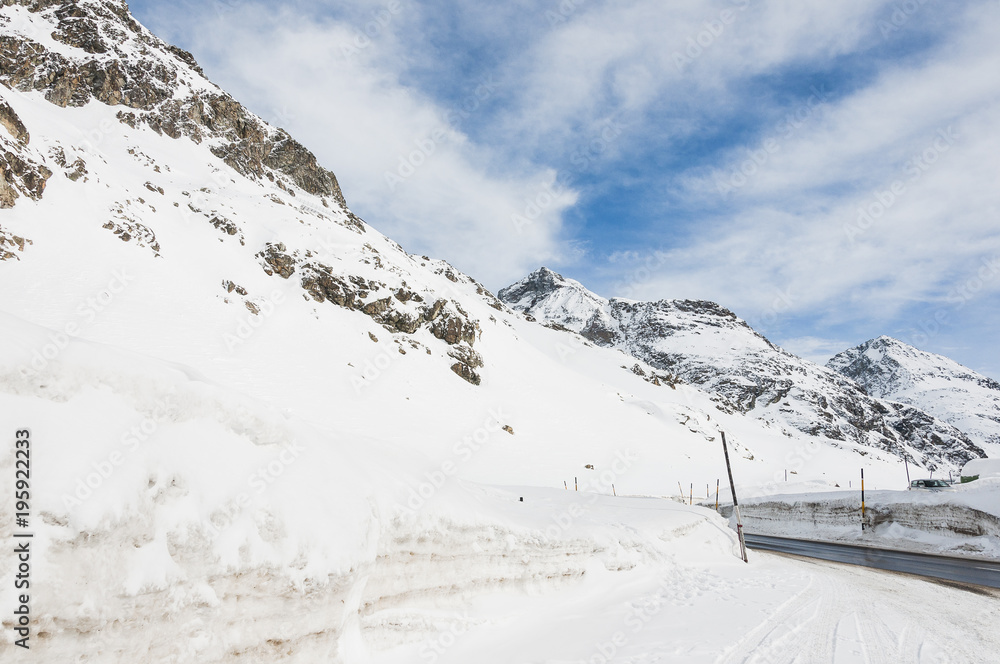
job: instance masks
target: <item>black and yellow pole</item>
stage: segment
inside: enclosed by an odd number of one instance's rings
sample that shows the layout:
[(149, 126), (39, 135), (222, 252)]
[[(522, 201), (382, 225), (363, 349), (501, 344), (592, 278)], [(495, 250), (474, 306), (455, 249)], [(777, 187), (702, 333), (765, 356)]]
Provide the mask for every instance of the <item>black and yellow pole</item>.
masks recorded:
[(866, 530), (865, 529), (865, 509), (864, 486), (864, 472), (862, 467), (861, 472), (861, 508), (862, 519), (861, 523), (862, 531)]

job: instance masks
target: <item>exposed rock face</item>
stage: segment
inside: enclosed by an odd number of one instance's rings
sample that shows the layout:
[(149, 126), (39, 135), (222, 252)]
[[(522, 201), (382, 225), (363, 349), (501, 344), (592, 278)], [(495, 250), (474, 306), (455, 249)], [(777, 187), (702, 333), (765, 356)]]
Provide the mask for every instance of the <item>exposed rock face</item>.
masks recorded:
[(13, 207), (18, 198), (22, 195), (34, 200), (39, 200), (44, 192), (47, 181), (52, 176), (52, 171), (44, 165), (44, 158), (29, 147), (30, 135), (22, 120), (7, 102), (0, 101), (0, 124), (4, 129), (0, 134), (0, 209)]
[(861, 386), (838, 373), (789, 354), (760, 335), (730, 311), (712, 302), (684, 300), (641, 302), (601, 298), (574, 281), (543, 268), (498, 293), (501, 300), (545, 324), (561, 326), (579, 334), (598, 345), (616, 347), (651, 365), (715, 395), (720, 409), (750, 414), (784, 429), (793, 428), (807, 434), (874, 447), (936, 467), (940, 465), (955, 467), (986, 453), (958, 429), (913, 407), (885, 402), (868, 395)]
[[(235, 171), (215, 180), (217, 187), (178, 192), (188, 200), (178, 199), (156, 175), (169, 168), (131, 145), (127, 152), (150, 178), (110, 205), (101, 226), (119, 238), (161, 259), (159, 206), (176, 208), (186, 222), (209, 223), (218, 233), (218, 240), (246, 245), (247, 216), (241, 217), (220, 190), (241, 176), (261, 183), (266, 206), (282, 206), (282, 214), (296, 214), (304, 228), (315, 227), (311, 216), (364, 236), (371, 230), (347, 208), (335, 175), (320, 166), (314, 155), (283, 130), (270, 126), (209, 81), (190, 53), (162, 42), (133, 19), (123, 0), (0, 0), (0, 84), (13, 91), (0, 105), (0, 207), (12, 207), (20, 197), (40, 199), (53, 170), (58, 169), (71, 181), (84, 184), (102, 170), (94, 155), (109, 148), (103, 137), (149, 129), (171, 138), (203, 145), (206, 159), (212, 161), (209, 151)], [(401, 354), (405, 345), (432, 353), (431, 344), (440, 339), (445, 366), (471, 384), (480, 384), (483, 360), (473, 348), (480, 332), (480, 324), (457, 305), (460, 296), (442, 296), (453, 285), (472, 286), (496, 308), (503, 307), (477, 283), (442, 262), (411, 258), (402, 249), (386, 262), (367, 241), (358, 262), (342, 261), (335, 248), (299, 239), (300, 247), (292, 249), (277, 241), (247, 249), (246, 259), (255, 261), (273, 278), (297, 281), (306, 298), (361, 313), (396, 335), (426, 335), (424, 341), (396, 338)], [(116, 108), (98, 126), (85, 128), (83, 141), (47, 143), (45, 155), (29, 145), (31, 129), (45, 145), (45, 126), (34, 127), (15, 112), (26, 96), (41, 97), (58, 107), (79, 107), (97, 103)], [(412, 267), (434, 284), (440, 274), (448, 284), (440, 289), (408, 286), (393, 261), (414, 261)], [(17, 259), (31, 241), (0, 229), (0, 260)], [(254, 315), (262, 311), (257, 303), (245, 302)], [(233, 293), (246, 290), (231, 283)]]
[(32, 244), (31, 240), (14, 235), (0, 227), (0, 260), (20, 260), (18, 256), (14, 251), (23, 252), (26, 244)]
[(131, 110), (118, 113), (119, 120), (134, 127), (143, 122), (157, 132), (176, 138), (187, 137), (197, 142), (216, 138), (211, 150), (239, 173), (255, 178), (287, 176), (294, 185), (311, 194), (331, 198), (341, 209), (347, 206), (334, 174), (320, 167), (314, 155), (282, 130), (271, 127), (207, 80), (191, 54), (163, 42), (138, 24), (129, 13), (126, 3), (119, 0), (81, 3), (74, 0), (3, 0), (4, 5), (37, 14), (51, 26), (53, 38), (75, 50), (71, 57), (46, 49), (41, 43), (25, 35), (0, 35), (0, 84), (23, 91), (37, 90), (56, 106), (83, 106), (94, 100), (112, 106), (122, 106)]
[(828, 367), (857, 382), (872, 396), (907, 404), (925, 411), (963, 431), (978, 445), (984, 447), (991, 457), (1000, 455), (1000, 383), (945, 357), (919, 350), (905, 343), (887, 336), (881, 336), (838, 354), (827, 363)]
[(14, 139), (26, 145), (30, 142), (30, 136), (25, 126), (16, 113), (7, 102), (0, 100), (0, 123)]
[(391, 289), (386, 283), (352, 275), (338, 275), (331, 266), (312, 259), (308, 252), (290, 252), (283, 243), (269, 244), (257, 256), (264, 271), (288, 279), (298, 273), (301, 287), (315, 302), (326, 302), (363, 313), (389, 331), (413, 335), (423, 328), (450, 346), (449, 356), (456, 361), (450, 368), (458, 375), (475, 386), (481, 384), (481, 376), (474, 370), (483, 366), (483, 358), (473, 349), (481, 326), (465, 312), (458, 303), (440, 297), (428, 302), (424, 295), (401, 288)]

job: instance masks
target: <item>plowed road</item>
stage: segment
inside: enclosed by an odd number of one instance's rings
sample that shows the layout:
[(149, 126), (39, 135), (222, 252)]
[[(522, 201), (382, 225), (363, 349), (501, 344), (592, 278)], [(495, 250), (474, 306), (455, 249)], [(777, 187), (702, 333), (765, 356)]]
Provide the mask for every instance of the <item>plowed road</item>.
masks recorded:
[(753, 549), (793, 554), (808, 557), (948, 580), (996, 588), (1000, 588), (1000, 562), (993, 562), (980, 559), (963, 558), (834, 543), (745, 534), (747, 546)]

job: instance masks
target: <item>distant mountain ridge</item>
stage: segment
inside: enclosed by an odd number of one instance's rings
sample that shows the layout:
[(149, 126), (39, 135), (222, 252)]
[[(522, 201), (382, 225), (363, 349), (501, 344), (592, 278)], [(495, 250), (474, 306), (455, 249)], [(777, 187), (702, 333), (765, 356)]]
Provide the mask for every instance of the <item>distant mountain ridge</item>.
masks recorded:
[(783, 430), (793, 429), (835, 441), (849, 440), (933, 466), (937, 463), (960, 465), (969, 459), (985, 456), (985, 452), (958, 428), (913, 406), (871, 397), (859, 384), (837, 372), (792, 355), (770, 342), (731, 311), (713, 302), (685, 300), (646, 302), (602, 298), (576, 282), (543, 267), (520, 281), (499, 291), (500, 300), (546, 325), (563, 327), (599, 345), (614, 347), (715, 395), (720, 408), (751, 415)]
[(915, 406), (959, 428), (993, 457), (1000, 456), (1000, 382), (980, 374), (946, 357), (920, 350), (899, 340), (886, 336), (881, 336), (839, 354), (828, 361), (827, 366), (854, 380), (873, 396)]

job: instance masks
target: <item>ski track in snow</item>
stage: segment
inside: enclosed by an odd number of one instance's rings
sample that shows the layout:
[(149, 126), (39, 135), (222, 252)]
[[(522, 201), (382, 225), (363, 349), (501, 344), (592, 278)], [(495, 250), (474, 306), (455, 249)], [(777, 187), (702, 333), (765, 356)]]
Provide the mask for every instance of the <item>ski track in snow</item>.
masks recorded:
[(715, 664), (835, 664), (857, 662), (868, 664), (911, 662), (933, 664), (991, 662), (993, 655), (978, 642), (995, 630), (995, 621), (1000, 615), (995, 593), (985, 591), (994, 598), (982, 601), (987, 611), (971, 612), (962, 601), (965, 591), (946, 588), (922, 579), (817, 561), (787, 561), (808, 570), (808, 583), (801, 591), (776, 609), (717, 660)]

